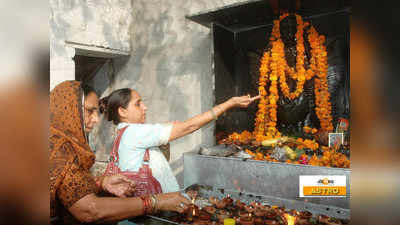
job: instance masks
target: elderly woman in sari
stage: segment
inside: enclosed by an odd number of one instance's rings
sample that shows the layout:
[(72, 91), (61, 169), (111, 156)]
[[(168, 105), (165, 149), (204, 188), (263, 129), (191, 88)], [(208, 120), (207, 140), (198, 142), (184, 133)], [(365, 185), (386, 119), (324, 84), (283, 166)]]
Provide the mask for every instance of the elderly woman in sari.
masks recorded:
[[(98, 121), (98, 98), (95, 92), (89, 88), (83, 87), (78, 81), (65, 81), (54, 88), (50, 94), (50, 195), (50, 216), (53, 224), (75, 224), (95, 222), (110, 223), (141, 215), (153, 213), (160, 210), (183, 212), (191, 202), (177, 192), (148, 196), (144, 198), (151, 198), (151, 206), (145, 208), (145, 200), (138, 197), (128, 197), (134, 192), (134, 184), (128, 179), (121, 175), (117, 175), (95, 179), (88, 170), (94, 165), (95, 156), (88, 145), (87, 134)], [(107, 192), (115, 195), (118, 197), (99, 197), (100, 192)]]

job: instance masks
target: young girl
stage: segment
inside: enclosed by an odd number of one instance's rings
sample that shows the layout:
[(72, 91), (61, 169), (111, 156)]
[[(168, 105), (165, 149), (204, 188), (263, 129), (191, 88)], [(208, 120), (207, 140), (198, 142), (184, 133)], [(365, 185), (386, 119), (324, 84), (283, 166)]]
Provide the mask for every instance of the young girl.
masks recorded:
[(137, 91), (127, 88), (114, 91), (107, 97), (102, 100), (103, 109), (105, 109), (106, 118), (116, 124), (118, 129), (127, 128), (121, 138), (118, 152), (119, 156), (119, 168), (123, 171), (138, 171), (142, 164), (146, 149), (149, 149), (150, 155), (150, 160), (149, 165), (152, 170), (152, 174), (159, 182), (164, 193), (169, 192), (178, 191), (179, 187), (176, 179), (170, 167), (168, 162), (158, 147), (159, 146), (189, 134), (197, 130), (213, 120), (216, 120), (219, 115), (233, 107), (246, 107), (260, 97), (258, 96), (252, 98), (249, 96), (234, 97), (208, 111), (193, 117), (183, 122), (160, 124), (145, 124), (147, 108), (142, 101), (141, 97)]

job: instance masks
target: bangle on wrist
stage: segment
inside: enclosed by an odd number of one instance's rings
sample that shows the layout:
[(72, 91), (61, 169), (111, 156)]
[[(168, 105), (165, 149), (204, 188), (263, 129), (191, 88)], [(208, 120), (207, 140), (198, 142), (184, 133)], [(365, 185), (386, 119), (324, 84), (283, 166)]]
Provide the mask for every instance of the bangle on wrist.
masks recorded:
[(148, 209), (146, 213), (148, 215), (152, 214), (152, 201), (150, 197), (151, 196), (147, 196), (147, 199)]
[(215, 113), (213, 109), (213, 107), (210, 111), (213, 118), (214, 121), (215, 119), (215, 122), (218, 118)]
[(155, 196), (153, 195), (149, 196), (151, 197), (152, 203), (152, 212), (155, 213), (158, 211), (157, 206), (157, 200)]
[(142, 215), (145, 215), (146, 211), (146, 203), (145, 198), (146, 197), (142, 196), (140, 198), (142, 201), (142, 207), (143, 205), (142, 210)]
[(142, 214), (147, 215), (153, 214), (156, 210), (155, 210), (157, 202), (156, 198), (152, 195), (146, 195), (148, 196), (143, 196), (139, 197), (142, 199), (143, 207), (143, 209)]
[(144, 215), (148, 215), (150, 212), (149, 213), (151, 205), (151, 204), (150, 200), (151, 201), (148, 196), (144, 196), (140, 197), (142, 199), (143, 205), (143, 213)]

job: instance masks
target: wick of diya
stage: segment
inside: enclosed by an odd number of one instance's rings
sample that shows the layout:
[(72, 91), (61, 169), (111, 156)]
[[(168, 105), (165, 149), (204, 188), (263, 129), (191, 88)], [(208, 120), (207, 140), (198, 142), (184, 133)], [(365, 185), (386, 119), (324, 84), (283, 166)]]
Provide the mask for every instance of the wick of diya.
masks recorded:
[(196, 215), (195, 208), (194, 202), (195, 204), (195, 198), (192, 198), (193, 209), (192, 212), (193, 217)]
[(287, 222), (288, 225), (294, 225), (295, 219), (295, 217), (288, 214), (285, 214), (284, 217), (286, 218)]

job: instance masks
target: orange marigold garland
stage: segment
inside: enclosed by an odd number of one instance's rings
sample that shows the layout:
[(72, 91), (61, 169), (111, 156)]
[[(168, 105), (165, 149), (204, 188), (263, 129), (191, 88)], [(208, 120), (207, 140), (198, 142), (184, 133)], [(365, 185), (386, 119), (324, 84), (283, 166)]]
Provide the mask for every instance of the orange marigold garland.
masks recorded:
[(237, 145), (248, 144), (251, 142), (252, 138), (253, 138), (251, 133), (250, 132), (246, 130), (241, 133), (240, 134), (236, 132), (233, 133), (227, 137), (227, 141), (230, 143), (237, 144)]
[[(304, 28), (310, 25), (308, 22), (303, 22), (301, 16), (296, 14), (297, 28), (296, 36), (297, 42), (296, 48), (297, 52), (295, 68), (289, 67), (285, 58), (284, 45), (280, 33), (280, 22), (290, 14), (286, 13), (280, 16), (279, 20), (275, 20), (270, 39), (272, 47), (270, 52), (265, 51), (261, 60), (259, 84), (260, 101), (259, 105), (259, 109), (256, 115), (254, 136), (257, 141), (280, 137), (280, 132), (276, 129), (277, 115), (277, 101), (279, 100), (278, 85), (278, 80), (281, 91), (286, 98), (293, 99), (298, 98), (303, 91), (304, 83), (316, 76), (315, 81), (316, 109), (316, 113), (320, 121), (321, 130), (329, 132), (333, 130), (331, 114), (331, 105), (329, 101), (330, 96), (327, 83), (327, 69), (328, 69), (326, 48), (324, 45), (324, 36), (318, 34), (312, 25), (308, 31), (308, 38), (311, 48), (311, 57), (309, 63), (310, 67), (306, 70), (304, 66), (305, 50), (303, 36)], [(296, 81), (296, 88), (292, 93), (286, 81), (286, 74)], [(265, 88), (268, 81), (270, 81), (269, 95), (267, 98), (267, 93)]]
[[(286, 13), (280, 16), (279, 20), (275, 20), (270, 39), (272, 47), (270, 51), (264, 52), (261, 61), (261, 65), (259, 69), (259, 91), (260, 97), (257, 114), (255, 120), (255, 128), (253, 133), (246, 131), (239, 133), (234, 132), (227, 138), (225, 143), (245, 144), (246, 145), (255, 140), (258, 142), (274, 138), (279, 138), (281, 135), (276, 127), (277, 119), (277, 103), (279, 99), (278, 82), (282, 93), (286, 97), (290, 99), (294, 99), (300, 96), (303, 91), (304, 83), (314, 77), (314, 89), (316, 105), (315, 111), (320, 121), (321, 131), (326, 132), (333, 131), (331, 112), (330, 94), (328, 90), (327, 77), (328, 66), (327, 61), (327, 51), (324, 45), (325, 37), (318, 34), (314, 27), (307, 22), (303, 22), (302, 17), (296, 14), (297, 28), (296, 37), (297, 41), (296, 48), (297, 52), (295, 68), (289, 67), (285, 58), (284, 47), (285, 47), (280, 34), (280, 22), (290, 14)], [(324, 152), (321, 159), (314, 154), (307, 163), (314, 166), (331, 166), (345, 168), (350, 168), (350, 161), (342, 154), (330, 149), (326, 146), (321, 146), (313, 140), (298, 138), (296, 144), (298, 149), (308, 148), (314, 150), (321, 148)], [(311, 57), (308, 64), (310, 68), (304, 69), (305, 52), (303, 36), (304, 28), (309, 26), (308, 39), (311, 49)], [(267, 154), (265, 155), (258, 150), (254, 153), (246, 148), (246, 152), (255, 160), (278, 161)], [(286, 74), (296, 82), (296, 88), (292, 93), (286, 82)], [(305, 126), (302, 131), (309, 134), (315, 134), (318, 129)], [(301, 161), (296, 161), (288, 160), (287, 163), (299, 164)], [(305, 154), (302, 158), (309, 158)], [(269, 83), (269, 89), (267, 90), (267, 83)]]
[(303, 129), (304, 132), (309, 134), (313, 134), (317, 133), (317, 129), (316, 128), (312, 128), (307, 126), (304, 126)]
[(333, 130), (331, 111), (330, 94), (328, 90), (327, 75), (328, 68), (326, 47), (324, 46), (325, 38), (322, 34), (320, 37), (314, 27), (309, 28), (309, 42), (319, 46), (319, 48), (313, 49), (317, 66), (316, 77), (314, 87), (316, 106), (315, 110), (318, 117), (320, 121), (321, 129), (323, 131), (329, 132)]
[(319, 144), (313, 140), (307, 139), (303, 140), (302, 138), (299, 138), (296, 140), (298, 144), (297, 148), (301, 149), (305, 148), (309, 148), (310, 149), (315, 150), (319, 148)]
[(265, 116), (267, 109), (267, 99), (266, 97), (267, 93), (265, 89), (265, 87), (267, 83), (267, 74), (269, 70), (269, 64), (270, 56), (269, 52), (265, 52), (262, 57), (261, 60), (261, 65), (259, 71), (260, 71), (259, 82), (259, 90), (260, 98), (258, 106), (258, 111), (256, 115), (255, 124), (254, 136), (257, 141), (262, 141), (264, 138), (266, 122), (266, 118)]
[[(297, 28), (296, 36), (297, 42), (296, 47), (297, 53), (296, 60), (296, 64), (295, 68), (289, 67), (285, 58), (284, 51), (284, 44), (280, 38), (280, 34), (279, 25), (280, 21), (288, 16), (287, 12), (281, 16), (279, 21), (275, 21), (273, 31), (271, 37), (273, 47), (271, 50), (271, 52), (279, 57), (277, 62), (279, 71), (278, 72), (281, 90), (284, 95), (285, 96), (290, 99), (294, 99), (300, 96), (303, 91), (305, 81), (310, 80), (314, 75), (314, 71), (311, 69), (306, 70), (304, 67), (304, 63), (305, 51), (303, 33), (305, 27), (309, 26), (309, 22), (303, 23), (302, 17), (296, 14)], [(286, 82), (286, 72), (292, 79), (296, 80), (296, 87), (295, 91), (291, 92)], [(276, 43), (276, 45), (273, 44)]]

